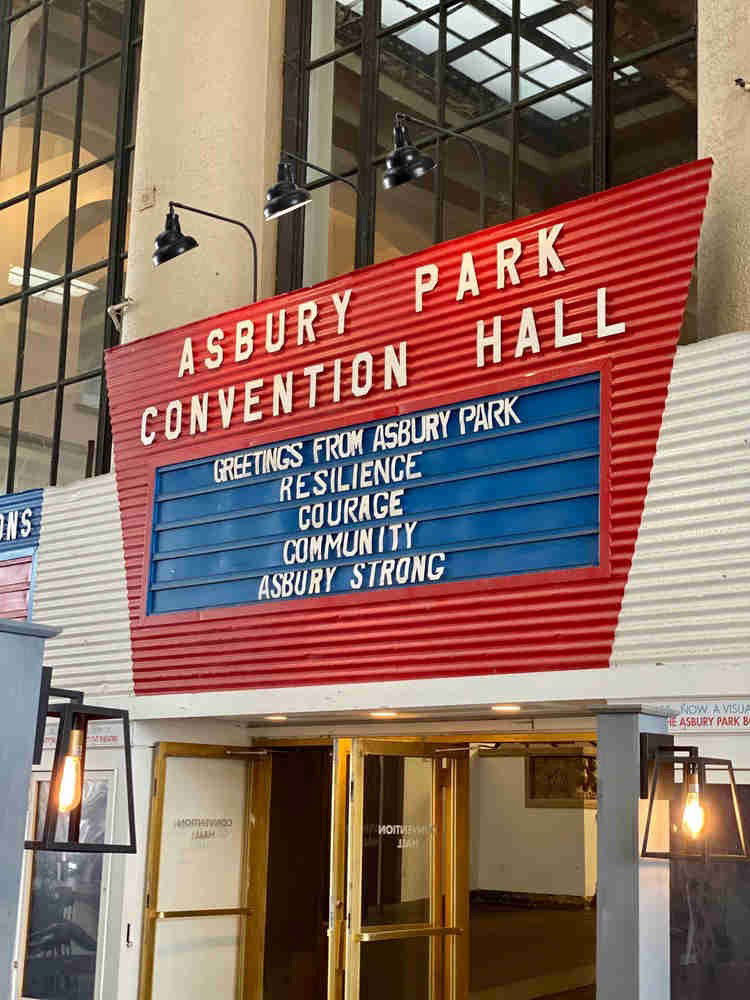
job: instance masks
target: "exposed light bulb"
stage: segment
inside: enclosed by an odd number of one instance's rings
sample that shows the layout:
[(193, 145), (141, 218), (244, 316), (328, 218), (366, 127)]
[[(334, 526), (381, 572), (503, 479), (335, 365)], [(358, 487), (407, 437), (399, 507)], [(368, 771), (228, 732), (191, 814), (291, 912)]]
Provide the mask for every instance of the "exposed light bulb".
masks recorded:
[(698, 780), (697, 774), (690, 774), (687, 778), (688, 785), (682, 819), (683, 830), (695, 839), (700, 834), (704, 826), (705, 820), (705, 811), (700, 802)]
[(83, 735), (81, 730), (73, 729), (71, 733), (68, 753), (64, 760), (62, 774), (59, 787), (58, 804), (58, 810), (62, 813), (69, 813), (79, 805), (82, 797), (82, 757)]

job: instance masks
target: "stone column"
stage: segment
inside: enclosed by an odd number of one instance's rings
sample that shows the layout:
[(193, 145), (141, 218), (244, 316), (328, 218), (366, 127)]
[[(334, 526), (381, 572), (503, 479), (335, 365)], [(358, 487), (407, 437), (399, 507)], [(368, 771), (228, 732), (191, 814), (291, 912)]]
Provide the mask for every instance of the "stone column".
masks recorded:
[(597, 958), (597, 1000), (670, 1000), (669, 929), (669, 861), (640, 859), (642, 820), (646, 804), (640, 800), (640, 733), (667, 733), (667, 718), (642, 713), (639, 706), (598, 710), (598, 815)]
[(218, 6), (201, 0), (146, 0), (137, 126), (126, 295), (135, 301), (125, 314), (123, 340), (129, 341), (247, 304), (251, 298), (250, 244), (247, 235), (236, 227), (185, 212), (180, 214), (183, 231), (198, 239), (199, 248), (154, 270), (151, 263), (154, 238), (163, 228), (169, 199), (179, 201), (246, 222), (257, 237), (260, 260), (260, 298), (274, 294), (276, 223), (264, 223), (262, 212), (265, 190), (275, 178), (281, 132), (284, 7), (282, 0), (226, 0)]
[(733, 81), (742, 76), (750, 82), (750, 17), (746, 5), (733, 0), (698, 0), (698, 155), (714, 157), (714, 171), (699, 251), (698, 305), (699, 311), (698, 335), (700, 339), (750, 329), (750, 88), (743, 91)]

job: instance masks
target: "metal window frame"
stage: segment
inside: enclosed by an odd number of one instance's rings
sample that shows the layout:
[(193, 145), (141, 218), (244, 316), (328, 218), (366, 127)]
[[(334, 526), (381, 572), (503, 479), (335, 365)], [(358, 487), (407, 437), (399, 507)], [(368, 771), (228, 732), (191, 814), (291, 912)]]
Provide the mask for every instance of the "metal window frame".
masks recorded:
[[(19, 292), (0, 298), (0, 308), (18, 302), (19, 310), (16, 345), (16, 364), (13, 392), (0, 399), (0, 404), (11, 406), (7, 477), (0, 487), (10, 494), (15, 490), (22, 400), (46, 392), (55, 394), (53, 416), (50, 432), (49, 471), (45, 485), (56, 485), (58, 480), (65, 393), (69, 386), (99, 377), (101, 384), (95, 434), (86, 460), (85, 477), (109, 471), (111, 459), (111, 432), (102, 363), (84, 372), (66, 376), (71, 281), (106, 267), (105, 307), (122, 299), (127, 248), (124, 244), (127, 222), (133, 144), (131, 138), (138, 63), (141, 48), (140, 13), (143, 0), (126, 0), (118, 50), (87, 63), (88, 4), (81, 0), (78, 67), (61, 79), (45, 83), (50, 6), (55, 0), (38, 0), (11, 14), (11, 0), (0, 0), (0, 149), (3, 126), (9, 115), (23, 108), (33, 109), (34, 122), (28, 190), (0, 204), (0, 211), (22, 203), (27, 205), (22, 284)], [(112, 164), (113, 176), (108, 253), (107, 258), (74, 270), (75, 224), (79, 178), (105, 164)], [(50, 383), (23, 388), (23, 368), (30, 300), (34, 295), (59, 284), (63, 288), (56, 380)], [(40, 194), (65, 183), (69, 183), (69, 220), (63, 274), (51, 281), (31, 286), (30, 269), (33, 254), (36, 199)], [(80, 157), (85, 87), (91, 73), (120, 59), (113, 153), (81, 166)], [(76, 88), (70, 171), (51, 180), (38, 184), (43, 102), (44, 98), (74, 83)], [(7, 106), (3, 103), (7, 82), (11, 25), (36, 9), (41, 12), (41, 32), (36, 87), (33, 93)], [(105, 308), (102, 312), (102, 352), (117, 343), (120, 338)]]
[[(447, 14), (460, 0), (441, 0), (393, 25), (380, 26), (380, 0), (364, 0), (361, 39), (310, 59), (310, 30), (313, 0), (287, 0), (284, 75), (282, 147), (303, 156), (307, 147), (310, 73), (351, 53), (360, 53), (362, 68), (360, 82), (360, 129), (357, 167), (344, 172), (345, 177), (357, 174), (362, 197), (358, 200), (355, 242), (355, 266), (359, 268), (373, 262), (376, 225), (377, 169), (385, 157), (376, 155), (377, 103), (380, 43), (386, 38), (428, 19), (438, 19), (439, 38), (435, 84), (437, 125), (451, 125), (445, 118), (445, 80), (449, 65), (446, 58)], [(519, 59), (521, 32), (520, 0), (513, 0), (512, 17), (478, 0), (471, 1), (480, 10), (491, 11), (501, 30), (501, 20), (510, 20), (512, 36), (511, 103), (453, 127), (462, 134), (505, 118), (510, 118), (511, 146), (508, 186), (512, 217), (517, 219), (520, 158), (520, 112), (546, 99), (591, 81), (593, 85), (591, 110), (590, 171), (592, 192), (604, 191), (612, 184), (612, 134), (611, 79), (618, 65), (630, 65), (696, 40), (695, 26), (616, 62), (611, 48), (615, 0), (591, 0), (593, 12), (592, 67), (574, 79), (521, 100), (519, 95), (520, 79)], [(280, 219), (277, 255), (277, 290), (280, 294), (302, 286), (304, 251), (304, 220), (299, 212)], [(433, 242), (445, 238), (443, 221), (446, 201), (443, 173), (439, 167), (434, 180)], [(556, 7), (527, 19), (534, 31), (561, 12)], [(440, 151), (445, 138), (432, 135), (416, 141), (417, 146), (434, 146), (440, 163)], [(312, 190), (332, 183), (324, 178), (308, 185)]]

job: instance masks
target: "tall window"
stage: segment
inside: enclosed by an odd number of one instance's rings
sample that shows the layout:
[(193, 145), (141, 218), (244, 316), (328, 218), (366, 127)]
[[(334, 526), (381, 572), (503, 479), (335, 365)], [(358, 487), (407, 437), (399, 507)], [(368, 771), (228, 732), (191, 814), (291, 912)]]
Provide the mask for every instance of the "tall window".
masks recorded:
[(134, 110), (142, 26), (139, 0), (0, 0), (0, 492), (70, 482), (108, 469), (110, 444), (102, 372), (103, 349), (115, 342), (116, 334), (105, 308), (122, 299)]
[(278, 286), (281, 292), (479, 229), (479, 167), (469, 145), (412, 126), (412, 136), (438, 160), (440, 168), (420, 181), (386, 191), (379, 185), (385, 156), (391, 147), (394, 112), (404, 111), (465, 134), (480, 147), (486, 172), (487, 225), (503, 222), (693, 159), (696, 152), (695, 0), (371, 0), (287, 0), (284, 148), (351, 179), (360, 188), (359, 198), (346, 186), (309, 171), (306, 179), (315, 189), (312, 205), (280, 220)]

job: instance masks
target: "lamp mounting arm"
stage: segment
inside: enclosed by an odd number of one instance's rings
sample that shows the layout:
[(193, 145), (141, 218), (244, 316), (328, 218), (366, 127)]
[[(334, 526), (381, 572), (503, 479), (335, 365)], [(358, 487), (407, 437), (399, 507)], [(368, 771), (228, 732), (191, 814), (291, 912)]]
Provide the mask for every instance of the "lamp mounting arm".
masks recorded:
[(311, 168), (334, 180), (340, 181), (348, 185), (360, 198), (361, 194), (359, 189), (353, 182), (342, 176), (332, 172), (297, 155), (282, 150), (282, 159), (289, 159)]
[(478, 162), (480, 177), (479, 202), (480, 228), (485, 228), (486, 224), (486, 166), (480, 149), (476, 142), (463, 133), (441, 126), (433, 122), (419, 118), (406, 112), (396, 112), (395, 121), (397, 125), (406, 121), (419, 126), (431, 129), (440, 134), (456, 138), (466, 143), (473, 149)]
[(251, 242), (253, 251), (252, 272), (252, 301), (256, 303), (258, 294), (258, 253), (256, 240), (250, 228), (242, 221), (215, 213), (182, 203), (174, 201), (169, 201), (170, 213), (175, 208), (186, 210), (190, 212), (238, 226), (246, 232)]

